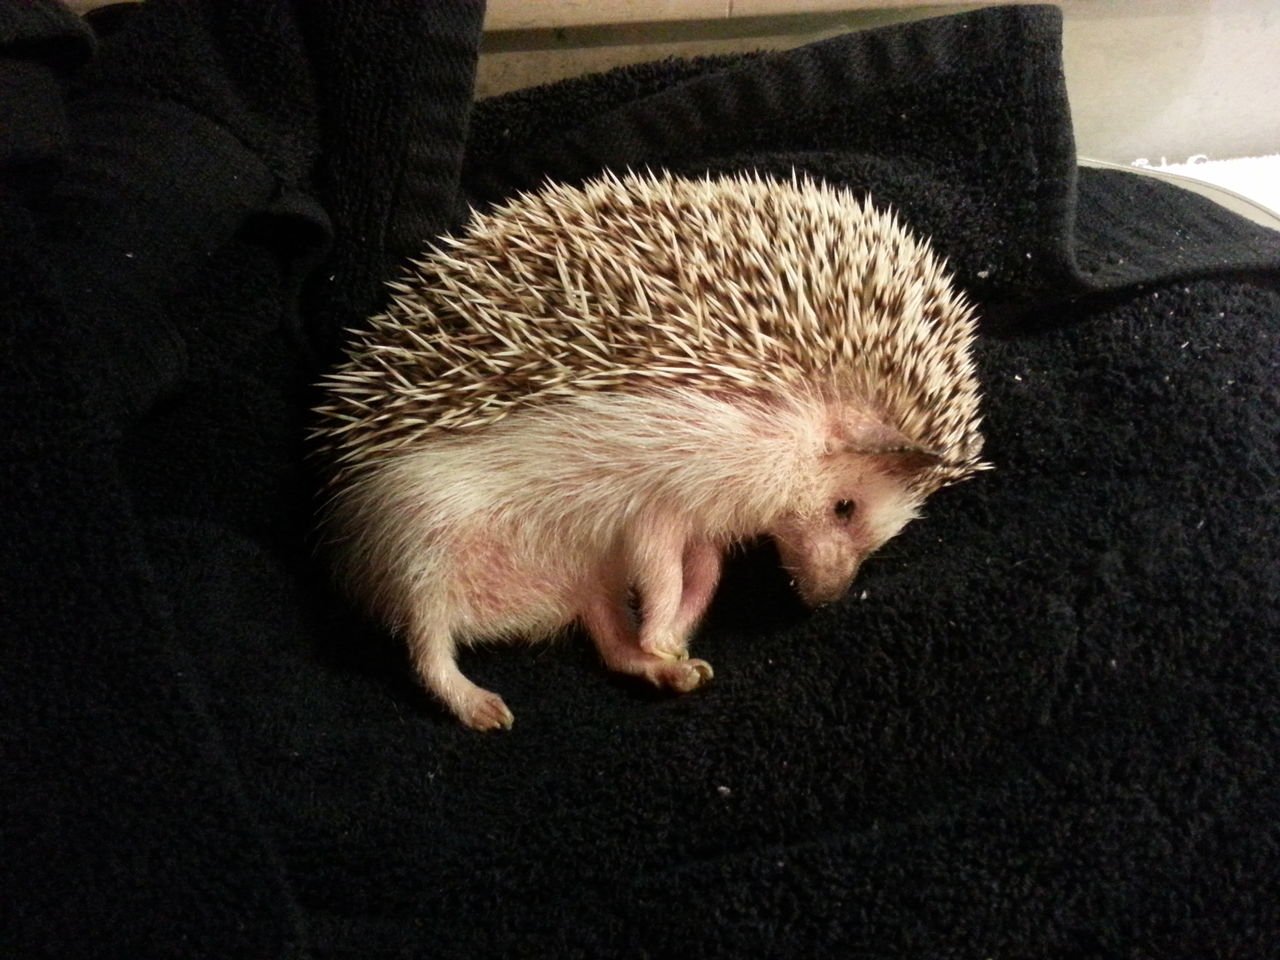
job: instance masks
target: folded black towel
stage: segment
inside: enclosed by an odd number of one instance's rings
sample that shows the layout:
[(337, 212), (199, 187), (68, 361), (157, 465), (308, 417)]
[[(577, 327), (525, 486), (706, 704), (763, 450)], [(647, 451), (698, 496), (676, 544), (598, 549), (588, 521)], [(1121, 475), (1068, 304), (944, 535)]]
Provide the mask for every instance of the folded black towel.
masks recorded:
[[(5, 768), (0, 953), (15, 956), (1062, 956), (1265, 957), (1280, 945), (1280, 722), (1280, 512), (1276, 508), (1280, 240), (1196, 197), (1131, 176), (1076, 169), (1054, 8), (1004, 7), (838, 38), (786, 53), (656, 63), (470, 103), (481, 7), (467, 2), (148, 2), (96, 38), (52, 2), (0, 0), (0, 119), (0, 171), (1, 614), (6, 632), (0, 736)], [(542, 182), (644, 165), (688, 173), (745, 169), (809, 175), (867, 190), (933, 239), (988, 317), (980, 352), (994, 472), (947, 493), (865, 570), (847, 603), (803, 617), (762, 544), (734, 564), (696, 650), (717, 666), (716, 685), (688, 699), (658, 698), (605, 676), (584, 644), (471, 654), (465, 669), (506, 696), (521, 719), (511, 734), (484, 738), (459, 729), (412, 686), (397, 648), (335, 600), (309, 559), (310, 488), (301, 438), (316, 369), (336, 354), (342, 328), (376, 309), (397, 262), (480, 206)]]

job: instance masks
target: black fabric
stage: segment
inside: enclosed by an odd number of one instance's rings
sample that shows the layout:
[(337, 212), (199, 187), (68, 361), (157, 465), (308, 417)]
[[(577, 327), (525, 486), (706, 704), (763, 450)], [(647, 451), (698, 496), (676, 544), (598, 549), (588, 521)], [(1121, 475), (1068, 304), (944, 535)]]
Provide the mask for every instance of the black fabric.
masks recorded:
[[(650, 64), (471, 104), (481, 7), (463, 2), (147, 3), (93, 40), (77, 20), (43, 0), (0, 3), (4, 115), (30, 119), (0, 129), (0, 378), (4, 797), (0, 954), (8, 956), (1002, 956), (1267, 957), (1280, 946), (1280, 715), (1277, 407), (1280, 403), (1280, 240), (1192, 195), (1130, 176), (1076, 169), (1053, 8), (1006, 7), (844, 37), (787, 53)], [(935, 241), (987, 317), (979, 348), (993, 472), (948, 492), (864, 571), (847, 601), (810, 617), (800, 612), (763, 543), (735, 557), (696, 650), (718, 668), (713, 687), (672, 700), (605, 676), (585, 642), (469, 653), (463, 667), (506, 697), (519, 719), (510, 735), (482, 737), (457, 728), (415, 688), (398, 647), (332, 597), (307, 540), (313, 483), (302, 461), (309, 386), (348, 326), (376, 308), (396, 264), (466, 212), (548, 179), (579, 180), (606, 166), (803, 173), (867, 190)]]

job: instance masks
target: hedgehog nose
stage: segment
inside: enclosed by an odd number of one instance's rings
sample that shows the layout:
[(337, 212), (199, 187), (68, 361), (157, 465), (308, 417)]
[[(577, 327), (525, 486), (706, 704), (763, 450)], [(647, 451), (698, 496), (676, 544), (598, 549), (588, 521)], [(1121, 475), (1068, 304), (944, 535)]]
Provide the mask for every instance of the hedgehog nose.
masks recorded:
[(847, 594), (852, 578), (850, 579), (822, 589), (810, 592), (805, 598), (809, 607), (813, 609), (818, 609), (840, 600)]

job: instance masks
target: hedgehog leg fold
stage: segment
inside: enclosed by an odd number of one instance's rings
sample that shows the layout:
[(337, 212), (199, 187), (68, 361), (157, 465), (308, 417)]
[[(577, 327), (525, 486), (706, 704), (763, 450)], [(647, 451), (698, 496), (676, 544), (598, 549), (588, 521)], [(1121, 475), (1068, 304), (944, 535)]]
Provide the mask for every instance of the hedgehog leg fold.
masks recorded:
[(434, 631), (421, 631), (416, 633), (411, 644), (414, 665), (424, 685), (454, 716), (471, 729), (482, 731), (512, 728), (514, 717), (500, 696), (473, 683), (461, 671), (457, 664), (455, 644), (448, 632)]

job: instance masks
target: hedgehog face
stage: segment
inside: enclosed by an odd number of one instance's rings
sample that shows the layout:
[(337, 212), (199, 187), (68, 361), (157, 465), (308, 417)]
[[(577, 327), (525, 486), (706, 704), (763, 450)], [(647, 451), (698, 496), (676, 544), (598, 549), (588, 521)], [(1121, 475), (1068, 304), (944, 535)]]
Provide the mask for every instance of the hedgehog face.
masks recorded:
[(781, 560), (803, 602), (814, 607), (840, 598), (846, 593), (864, 560), (917, 516), (919, 501), (912, 495), (901, 473), (885, 467), (883, 458), (852, 454), (835, 455), (821, 472), (806, 508), (787, 515), (770, 532), (777, 545)]

